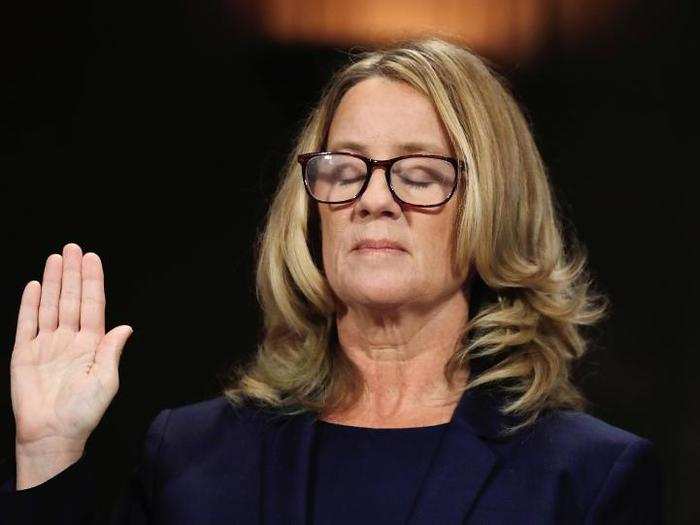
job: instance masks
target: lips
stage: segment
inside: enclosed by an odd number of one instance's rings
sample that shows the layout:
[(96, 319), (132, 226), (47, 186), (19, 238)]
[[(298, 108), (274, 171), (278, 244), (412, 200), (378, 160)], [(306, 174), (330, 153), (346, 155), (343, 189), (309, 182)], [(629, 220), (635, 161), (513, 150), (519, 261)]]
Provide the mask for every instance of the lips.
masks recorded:
[(354, 250), (390, 250), (405, 251), (402, 245), (397, 242), (387, 239), (363, 239), (356, 244)]

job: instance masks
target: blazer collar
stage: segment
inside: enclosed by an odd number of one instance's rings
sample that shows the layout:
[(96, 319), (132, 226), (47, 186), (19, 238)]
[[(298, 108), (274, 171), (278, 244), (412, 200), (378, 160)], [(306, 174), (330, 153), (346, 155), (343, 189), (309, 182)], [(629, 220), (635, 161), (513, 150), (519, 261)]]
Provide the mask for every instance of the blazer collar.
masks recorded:
[[(498, 410), (504, 399), (496, 390), (488, 391), (479, 387), (467, 391), (462, 395), (435, 453), (414, 504), (409, 521), (410, 525), (433, 524), (437, 515), (445, 523), (462, 523), (475, 502), (480, 491), (498, 461), (498, 457), (491, 447), (493, 441), (502, 441), (499, 432), (503, 424), (512, 424), (516, 420), (511, 416), (502, 415)], [(277, 417), (264, 434), (264, 443), (262, 493), (262, 522), (269, 525), (307, 523), (313, 510), (308, 495), (317, 417), (308, 411), (300, 415)]]

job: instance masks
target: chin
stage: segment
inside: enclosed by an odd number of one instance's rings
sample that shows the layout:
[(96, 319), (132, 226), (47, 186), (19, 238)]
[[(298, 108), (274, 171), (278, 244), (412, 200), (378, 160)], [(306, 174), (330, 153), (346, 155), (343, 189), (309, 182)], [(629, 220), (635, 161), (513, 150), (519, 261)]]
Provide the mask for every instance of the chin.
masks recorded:
[(393, 308), (409, 302), (415, 298), (415, 294), (410, 293), (411, 288), (409, 284), (405, 282), (398, 282), (388, 283), (363, 284), (350, 287), (351, 292), (348, 298), (348, 302), (353, 303), (360, 304), (366, 307), (375, 307), (379, 309)]

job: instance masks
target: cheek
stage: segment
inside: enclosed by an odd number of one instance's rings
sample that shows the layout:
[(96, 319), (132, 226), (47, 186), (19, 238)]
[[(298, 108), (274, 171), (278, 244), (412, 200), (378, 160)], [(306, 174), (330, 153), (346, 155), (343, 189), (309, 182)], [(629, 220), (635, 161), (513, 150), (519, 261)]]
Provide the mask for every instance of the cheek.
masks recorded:
[(341, 223), (338, 219), (337, 215), (331, 214), (325, 214), (321, 212), (321, 240), (324, 271), (327, 276), (334, 275), (342, 254), (343, 238), (343, 229)]
[(444, 279), (450, 272), (453, 243), (451, 234), (453, 226), (451, 219), (433, 216), (425, 219), (431, 219), (420, 225), (416, 224), (414, 229), (415, 233), (414, 240), (416, 259), (421, 268), (438, 279)]

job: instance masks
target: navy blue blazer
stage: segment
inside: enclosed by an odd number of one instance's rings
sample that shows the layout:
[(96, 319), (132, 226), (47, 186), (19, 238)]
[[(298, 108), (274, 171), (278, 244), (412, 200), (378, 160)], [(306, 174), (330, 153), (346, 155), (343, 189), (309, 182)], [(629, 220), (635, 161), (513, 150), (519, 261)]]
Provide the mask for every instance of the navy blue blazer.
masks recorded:
[[(446, 429), (411, 511), (409, 524), (636, 524), (663, 524), (663, 475), (653, 442), (574, 410), (547, 410), (533, 427), (505, 440), (496, 434), (501, 424), (514, 421), (498, 412), (499, 396), (475, 389), (464, 393)], [(285, 525), (310, 522), (309, 475), (316, 425), (315, 415), (276, 416), (252, 406), (234, 408), (223, 396), (159, 412), (146, 432), (142, 457), (111, 516), (111, 523), (138, 525), (254, 524)], [(94, 519), (95, 486), (89, 445), (79, 461), (39, 486), (17, 492), (14, 488), (14, 464), (5, 465), (0, 493), (0, 517), (6, 522), (91, 524)]]

